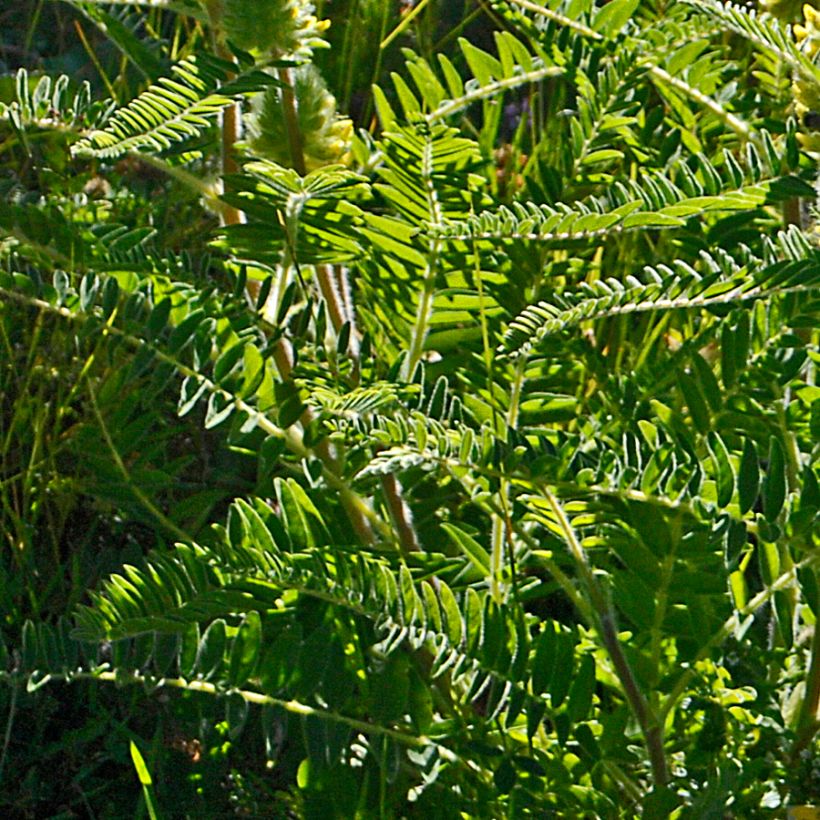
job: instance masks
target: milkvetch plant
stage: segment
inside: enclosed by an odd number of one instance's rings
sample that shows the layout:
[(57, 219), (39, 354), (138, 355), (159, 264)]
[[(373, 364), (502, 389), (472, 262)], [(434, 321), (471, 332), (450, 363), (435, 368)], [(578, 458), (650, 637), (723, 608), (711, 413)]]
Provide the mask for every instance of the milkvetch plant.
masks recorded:
[[(660, 6), (650, 2), (483, 2), (431, 50), (421, 24), (401, 68), (360, 89), (376, 118), (354, 123), (336, 110), (361, 75), (332, 71), (346, 23), (324, 24), (331, 7), (300, 2), (101, 4), (72, 1), (147, 76), (128, 102), (96, 101), (67, 79), (19, 75), (1, 108), (9, 195), (0, 207), (4, 260), (0, 281), (0, 326), (23, 382), (4, 369), (3, 436), (8, 442), (43, 395), (97, 434), (105, 454), (79, 461), (77, 480), (111, 533), (135, 520), (152, 535), (84, 595), (69, 593), (63, 607), (32, 607), (16, 596), (0, 673), (12, 692), (61, 680), (84, 686), (143, 684), (146, 696), (225, 713), (212, 761), (244, 737), (269, 767), (232, 773), (235, 796), (256, 788), (255, 811), (338, 816), (760, 816), (811, 800), (820, 787), (816, 757), (820, 684), (818, 483), (820, 258), (810, 224), (817, 176), (809, 131), (820, 78), (812, 47), (813, 12), (794, 30), (771, 13), (703, 0)], [(34, 514), (52, 502), (64, 451), (83, 452), (83, 439), (68, 423), (49, 460), (33, 432), (22, 454), (6, 443), (0, 475), (4, 520), (55, 527)], [(72, 191), (11, 161), (19, 155), (113, 179), (110, 192)], [(165, 194), (139, 195), (119, 170), (131, 161), (152, 172)], [(386, 55), (419, 21), (393, 19), (386, 3), (379, 34)], [(49, 337), (72, 349), (49, 383), (40, 363)], [(218, 459), (216, 487), (198, 486), (195, 465)], [(5, 573), (37, 543), (6, 543)], [(180, 202), (190, 230), (165, 213), (162, 195)], [(173, 799), (152, 760), (153, 801)], [(123, 25), (125, 5), (139, 6), (145, 29)], [(91, 480), (97, 470), (117, 481), (109, 497)], [(26, 354), (12, 341), (36, 322)], [(137, 425), (139, 412), (151, 413), (157, 433)], [(71, 532), (54, 542), (71, 551)]]

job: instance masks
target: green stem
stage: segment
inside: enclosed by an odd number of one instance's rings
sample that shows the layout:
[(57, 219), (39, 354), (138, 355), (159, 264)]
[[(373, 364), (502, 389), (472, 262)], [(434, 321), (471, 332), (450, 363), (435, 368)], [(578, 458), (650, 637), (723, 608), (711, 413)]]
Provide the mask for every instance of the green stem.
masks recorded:
[(86, 376), (87, 387), (91, 405), (107, 446), (117, 467), (130, 491), (159, 523), (166, 530), (175, 537), (186, 542), (192, 542), (192, 536), (168, 518), (151, 500), (133, 480), (117, 449), (102, 415), (89, 377)]
[(426, 115), (427, 122), (433, 124), (441, 121), (481, 100), (497, 98), (505, 91), (525, 85), (536, 84), (548, 78), (562, 76), (567, 72), (563, 66), (550, 65), (533, 70), (528, 73), (494, 81), (485, 85), (481, 85), (453, 100), (446, 101), (433, 111)]
[(12, 685), (11, 697), (4, 738), (2, 753), (0, 756), (0, 783), (2, 783), (2, 777), (9, 746), (11, 741), (11, 736), (16, 714), (16, 710), (19, 687), (18, 685)]
[(402, 378), (406, 381), (410, 381), (417, 365), (422, 358), (424, 346), (428, 331), (435, 289), (438, 252), (438, 242), (433, 242), (431, 246), (423, 282), (409, 349), (402, 368)]
[[(222, 109), (221, 117), (221, 142), (222, 184), (224, 188), (224, 176), (237, 173), (238, 169), (238, 164), (236, 159), (235, 146), (240, 137), (241, 131), (241, 111), (238, 103), (234, 102)], [(243, 213), (235, 207), (223, 204), (219, 214), (224, 225), (240, 224), (243, 220)], [(219, 57), (231, 63), (235, 62), (234, 58), (217, 32), (217, 43), (216, 52)], [(260, 286), (254, 282), (249, 282), (249, 291), (254, 295), (253, 291)], [(233, 79), (233, 74), (229, 74), (227, 80)]]
[[(402, 378), (409, 382), (422, 356), (431, 318), (441, 240), (434, 238), (429, 241), (426, 269), (423, 280), (422, 288), (411, 338), (410, 347), (402, 368)], [(424, 149), (422, 163), (422, 178), (424, 182), (429, 218), (432, 225), (442, 225), (444, 220), (437, 192), (433, 183), (433, 167), (432, 144), (428, 139)]]
[[(654, 609), (654, 615), (650, 636), (652, 670), (656, 681), (660, 678), (661, 659), (664, 642), (663, 624), (666, 618), (669, 602), (669, 592), (673, 579), (677, 550), (680, 540), (680, 518), (676, 517), (674, 521), (669, 553), (665, 556), (660, 566), (660, 583)], [(658, 695), (655, 691), (649, 694), (654, 709), (658, 707)]]
[(422, 0), (410, 11), (404, 15), (401, 21), (388, 36), (383, 39), (379, 47), (380, 51), (384, 51), (396, 37), (397, 37), (406, 29), (428, 4), (429, 0)]
[(674, 88), (713, 113), (738, 135), (741, 139), (759, 142), (748, 123), (728, 111), (718, 102), (687, 83), (674, 76), (657, 66), (651, 65), (647, 69), (653, 78)]
[[(492, 527), (490, 588), (493, 598), (500, 604), (503, 600), (505, 591), (503, 581), (505, 548), (508, 542), (511, 528), (510, 499), (510, 481), (506, 476), (502, 476), (499, 485), (499, 498), (501, 513), (493, 516)], [(525, 357), (519, 357), (515, 370), (515, 374), (511, 388), (506, 420), (507, 429), (513, 429), (517, 426), (520, 401), (524, 381)], [(510, 560), (514, 559), (511, 550)]]
[(801, 704), (796, 731), (796, 737), (791, 756), (796, 759), (800, 751), (807, 747), (820, 728), (820, 721), (818, 721), (818, 707), (820, 707), (820, 625), (815, 621), (811, 645), (809, 668), (806, 679), (806, 687), (804, 697)]
[(590, 602), (598, 618), (600, 636), (614, 666), (628, 703), (641, 728), (649, 756), (655, 783), (660, 787), (670, 781), (664, 749), (663, 724), (648, 702), (640, 688), (618, 638), (614, 611), (609, 604), (589, 562), (585, 552), (559, 501), (547, 487), (542, 487), (542, 494), (547, 501), (563, 533), (582, 578)]
[[(106, 329), (109, 334), (118, 336), (135, 349), (149, 347), (158, 360), (170, 364), (182, 377), (191, 377), (199, 381), (209, 393), (218, 395), (242, 411), (255, 418), (260, 429), (269, 435), (283, 439), (288, 450), (300, 459), (306, 459), (311, 452), (304, 444), (302, 435), (294, 426), (284, 429), (275, 424), (268, 416), (252, 405), (221, 388), (209, 379), (158, 348), (152, 346), (144, 340), (126, 333), (118, 328), (112, 326)], [(322, 477), (331, 488), (337, 491), (346, 508), (355, 509), (357, 514), (367, 521), (368, 525), (388, 538), (392, 532), (385, 523), (354, 490), (324, 463)], [(43, 300), (0, 287), (0, 299), (27, 305), (74, 322), (86, 322), (87, 316), (76, 314), (67, 308), (53, 305)]]
[(381, 484), (390, 515), (397, 533), (401, 552), (405, 555), (412, 552), (418, 552), (421, 548), (412, 520), (412, 516), (409, 508), (403, 498), (402, 487), (395, 475), (387, 474), (382, 477)]
[[(67, 682), (78, 680), (94, 680), (122, 684), (128, 682), (147, 686), (173, 688), (193, 692), (199, 692), (218, 697), (229, 695), (237, 696), (249, 704), (275, 706), (291, 714), (306, 717), (315, 717), (332, 722), (342, 724), (365, 734), (386, 737), (402, 745), (415, 748), (435, 746), (442, 758), (451, 763), (461, 763), (460, 758), (448, 748), (423, 735), (413, 735), (385, 726), (350, 717), (328, 709), (317, 708), (295, 700), (288, 700), (250, 690), (236, 689), (225, 690), (212, 683), (200, 680), (187, 680), (183, 678), (157, 678), (130, 671), (125, 676), (122, 671), (87, 671), (49, 675), (36, 682), (39, 686), (53, 680), (63, 680)], [(14, 679), (13, 675), (0, 671), (0, 680)]]
[(683, 671), (659, 709), (659, 717), (663, 721), (681, 698), (690, 682), (695, 675), (697, 662), (707, 658), (713, 649), (728, 639), (746, 617), (752, 614), (771, 599), (775, 593), (792, 587), (800, 569), (820, 563), (820, 555), (811, 555), (781, 574), (771, 585), (762, 590), (741, 609), (728, 618), (717, 632), (706, 641), (695, 657)]
[(575, 31), (594, 40), (602, 40), (603, 36), (589, 27), (571, 18), (554, 11), (548, 7), (539, 4), (530, 0), (508, 0), (511, 4), (544, 17), (559, 24)]

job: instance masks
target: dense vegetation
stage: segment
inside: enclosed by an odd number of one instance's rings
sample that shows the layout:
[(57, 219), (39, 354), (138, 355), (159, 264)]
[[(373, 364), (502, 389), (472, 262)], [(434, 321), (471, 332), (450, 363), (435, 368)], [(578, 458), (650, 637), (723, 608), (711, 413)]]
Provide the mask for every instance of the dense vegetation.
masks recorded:
[(782, 0), (757, 9), (702, 0), (464, 0), (302, 2), (298, 0), (27, 0), (2, 10), (0, 126), (0, 813), (9, 817), (766, 817), (819, 798), (820, 566), (820, 261), (813, 222), (820, 101), (820, 17)]

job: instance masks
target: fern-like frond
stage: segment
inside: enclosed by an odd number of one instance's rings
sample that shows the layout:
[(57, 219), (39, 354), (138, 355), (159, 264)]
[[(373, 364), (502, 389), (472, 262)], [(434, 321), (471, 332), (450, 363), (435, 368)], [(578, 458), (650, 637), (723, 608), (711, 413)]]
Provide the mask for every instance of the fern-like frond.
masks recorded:
[[(217, 619), (201, 634), (195, 625), (181, 634), (159, 631), (140, 632), (130, 639), (118, 639), (101, 647), (98, 642), (83, 641), (65, 618), (53, 626), (29, 621), (24, 624), (21, 643), (13, 668), (10, 664), (11, 654), (4, 642), (0, 641), (0, 681), (13, 686), (23, 684), (28, 692), (33, 692), (52, 681), (73, 682), (85, 679), (122, 685), (141, 685), (150, 690), (162, 687), (206, 694), (215, 698), (233, 695), (248, 704), (277, 707), (284, 712), (304, 719), (310, 718), (357, 731), (360, 736), (384, 736), (403, 746), (422, 749), (432, 748), (443, 760), (458, 763), (460, 759), (450, 749), (423, 735), (329, 709), (326, 704), (311, 705), (307, 696), (303, 699), (277, 697), (278, 690), (270, 687), (275, 694), (263, 693), (248, 679), (264, 661), (267, 680), (286, 679), (295, 671), (286, 667), (291, 657), (280, 654), (287, 641), (277, 642), (278, 656), (265, 651), (265, 659), (261, 657), (262, 630), (258, 614), (255, 610), (242, 619), (238, 626), (227, 627), (224, 619)], [(221, 676), (230, 674), (231, 685), (227, 689)], [(314, 672), (324, 666), (314, 662)], [(327, 661), (335, 662), (338, 658), (333, 654)]]
[(325, 412), (332, 418), (342, 418), (352, 420), (367, 417), (396, 403), (398, 396), (398, 391), (394, 384), (387, 382), (381, 382), (358, 388), (341, 395), (327, 388), (311, 384), (309, 392), (309, 402)]
[[(531, 202), (503, 206), (495, 211), (487, 209), (460, 221), (453, 221), (431, 228), (433, 235), (455, 241), (521, 239), (560, 244), (632, 231), (683, 227), (688, 219), (707, 213), (746, 211), (792, 196), (811, 197), (810, 187), (796, 177), (761, 179), (765, 170), (758, 151), (750, 145), (746, 170), (729, 154), (720, 172), (705, 157), (698, 157), (695, 168), (681, 162), (668, 173), (646, 173), (637, 181), (617, 181), (601, 196), (570, 204), (538, 205)], [(773, 157), (780, 158), (772, 145)]]
[[(521, 614), (497, 606), (486, 593), (468, 587), (461, 596), (439, 578), (435, 584), (405, 566), (393, 566), (382, 558), (325, 547), (292, 553), (282, 550), (281, 539), (286, 531), (262, 503), (239, 502), (232, 508), (224, 538), (212, 552), (181, 546), (170, 556), (152, 555), (144, 569), (128, 567), (125, 574), (113, 577), (91, 606), (79, 610), (77, 636), (87, 640), (134, 638), (152, 629), (181, 633), (183, 644), (191, 633), (187, 625), (198, 620), (210, 624), (201, 639), (193, 632), (194, 648), (176, 650), (182, 676), (227, 679), (234, 686), (250, 686), (265, 695), (279, 680), (265, 671), (277, 646), (276, 637), (257, 627), (244, 637), (241, 624), (233, 640), (226, 636), (224, 619), (245, 612), (281, 611), (282, 592), (290, 591), (372, 621), (377, 629), (373, 650), (386, 657), (405, 647), (430, 654), (433, 681), (447, 673), (450, 686), (456, 687), (467, 704), (485, 692), (489, 700), (483, 711), (488, 721), (505, 714), (508, 725), (526, 708), (544, 714), (548, 693), (555, 709), (563, 699), (569, 679), (556, 680), (554, 690), (536, 663), (537, 672), (527, 668), (532, 638)], [(540, 641), (576, 642), (572, 632), (550, 623)], [(303, 645), (302, 662), (309, 663), (308, 647)], [(237, 643), (247, 661), (239, 666)]]
[[(377, 169), (380, 179), (373, 187), (391, 209), (386, 214), (372, 213), (365, 216), (364, 236), (372, 247), (370, 258), (364, 266), (365, 285), (373, 294), (370, 304), (374, 314), (373, 335), (389, 328), (394, 338), (413, 340), (409, 359), (415, 367), (430, 329), (430, 319), (436, 315), (436, 301), (440, 296), (442, 309), (448, 301), (457, 309), (461, 303), (475, 298), (466, 294), (475, 288), (465, 267), (463, 252), (456, 253), (451, 261), (448, 251), (436, 237), (420, 235), (416, 227), (420, 220), (441, 225), (449, 219), (466, 217), (476, 201), (481, 202), (484, 178), (477, 173), (482, 164), (477, 144), (445, 126), (421, 123), (387, 132), (379, 145), (384, 163)], [(450, 320), (460, 321), (460, 316), (451, 314)]]
[[(393, 74), (394, 87), (406, 120), (411, 122), (422, 117), (430, 124), (438, 123), (478, 102), (500, 96), (506, 91), (564, 74), (566, 69), (560, 55), (552, 54), (536, 46), (526, 46), (509, 32), (495, 32), (497, 57), (479, 48), (465, 39), (459, 38), (459, 47), (473, 76), (465, 82), (447, 56), (442, 53), (438, 55), (439, 66), (435, 69), (420, 56), (411, 54), (406, 64), (416, 86), (416, 94), (399, 74)], [(393, 131), (397, 117), (383, 92), (377, 87), (374, 94), (382, 126), (387, 131)]]
[(556, 304), (542, 302), (527, 309), (510, 324), (499, 350), (506, 353), (525, 354), (546, 336), (563, 331), (585, 321), (635, 313), (680, 310), (702, 310), (791, 294), (815, 294), (820, 286), (820, 259), (815, 252), (807, 260), (778, 263), (761, 270), (742, 269), (738, 274), (727, 278), (717, 271), (703, 276), (685, 263), (678, 261), (673, 268), (646, 268), (646, 281), (632, 280), (625, 284), (613, 279), (600, 280), (591, 284), (583, 283), (577, 292)]
[(150, 150), (161, 152), (178, 143), (182, 143), (201, 134), (212, 126), (214, 117), (225, 107), (248, 93), (261, 90), (278, 81), (264, 72), (252, 67), (231, 78), (237, 66), (209, 55), (201, 54), (182, 61), (172, 68), (173, 78), (164, 77), (128, 104), (114, 113), (104, 129), (93, 130), (71, 148), (74, 156), (93, 156), (110, 159), (131, 151)]
[(575, 180), (576, 175), (596, 174), (596, 181), (606, 181), (607, 177), (601, 175), (602, 171), (618, 164), (624, 158), (624, 148), (639, 152), (643, 149), (636, 128), (638, 121), (636, 115), (640, 105), (635, 98), (635, 89), (640, 83), (645, 70), (638, 61), (636, 53), (625, 53), (609, 63), (597, 65), (595, 75), (589, 76), (580, 68), (572, 75), (577, 87), (577, 115), (569, 118), (572, 154), (571, 167), (567, 169), (568, 178)]
[(820, 81), (820, 70), (796, 44), (789, 26), (785, 25), (773, 16), (760, 14), (754, 9), (748, 9), (730, 2), (719, 2), (719, 0), (683, 0), (686, 4), (691, 6), (700, 14), (710, 20), (718, 22), (723, 28), (733, 31), (747, 39), (757, 47), (773, 54), (803, 76), (816, 82)]
[(216, 246), (229, 249), (236, 258), (275, 268), (285, 254), (299, 263), (308, 264), (319, 262), (343, 263), (355, 259), (364, 253), (356, 236), (362, 213), (355, 202), (368, 196), (369, 190), (365, 178), (339, 166), (322, 167), (301, 178), (296, 172), (269, 161), (253, 161), (244, 166), (245, 173), (228, 178), (228, 189), (223, 199), (247, 214), (247, 222), (223, 228), (224, 240), (217, 241)]
[[(245, 406), (249, 409), (255, 421), (275, 436), (282, 430), (266, 416), (274, 401), (271, 366), (246, 330), (242, 336), (231, 337), (238, 344), (229, 344), (223, 354), (214, 359), (214, 337), (217, 321), (231, 312), (213, 300), (209, 291), (198, 292), (185, 283), (144, 283), (130, 292), (120, 287), (116, 278), (87, 273), (79, 282), (79, 287), (73, 286), (64, 272), (57, 270), (53, 285), (19, 274), (0, 274), (0, 300), (27, 305), (64, 319), (91, 333), (108, 319), (107, 333), (134, 350), (134, 359), (129, 371), (131, 378), (139, 378), (150, 365), (159, 363), (158, 377), (165, 382), (176, 372), (183, 380), (179, 403), (179, 414), (186, 415), (200, 399), (207, 402), (206, 426), (216, 426)], [(260, 399), (259, 408), (250, 407)]]

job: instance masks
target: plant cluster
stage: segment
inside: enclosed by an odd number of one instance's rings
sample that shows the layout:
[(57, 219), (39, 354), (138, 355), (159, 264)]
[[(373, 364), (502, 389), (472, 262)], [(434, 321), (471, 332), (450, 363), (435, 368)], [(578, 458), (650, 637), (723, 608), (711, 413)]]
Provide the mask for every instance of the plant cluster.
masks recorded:
[(20, 816), (120, 816), (135, 809), (155, 816), (380, 817), (766, 817), (820, 797), (817, 763), (820, 695), (820, 385), (820, 259), (813, 222), (820, 99), (815, 10), (773, 0), (756, 9), (710, 0), (585, 0), (442, 2), (259, 0), (68, 0), (63, 11), (88, 49), (89, 80), (24, 66), (0, 83), (0, 590), (0, 703), (6, 719), (0, 762), (3, 808)]

